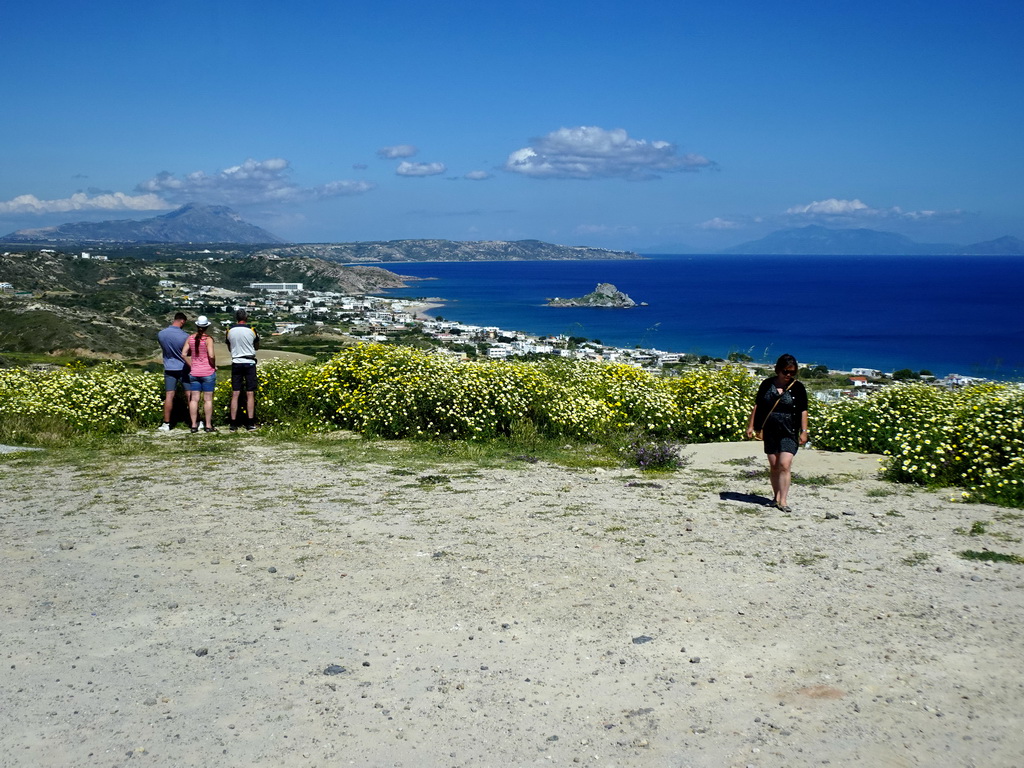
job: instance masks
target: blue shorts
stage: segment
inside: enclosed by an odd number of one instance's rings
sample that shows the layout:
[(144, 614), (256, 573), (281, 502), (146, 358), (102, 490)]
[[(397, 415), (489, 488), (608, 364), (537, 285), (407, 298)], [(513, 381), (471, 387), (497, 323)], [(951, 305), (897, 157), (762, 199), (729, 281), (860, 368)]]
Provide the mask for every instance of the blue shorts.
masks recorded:
[(216, 376), (216, 372), (207, 376), (197, 376), (191, 375), (189, 387), (190, 391), (195, 392), (212, 392), (215, 390)]
[(168, 370), (164, 369), (165, 385), (165, 392), (174, 392), (179, 384), (183, 385), (185, 390), (189, 391), (190, 376), (186, 370)]

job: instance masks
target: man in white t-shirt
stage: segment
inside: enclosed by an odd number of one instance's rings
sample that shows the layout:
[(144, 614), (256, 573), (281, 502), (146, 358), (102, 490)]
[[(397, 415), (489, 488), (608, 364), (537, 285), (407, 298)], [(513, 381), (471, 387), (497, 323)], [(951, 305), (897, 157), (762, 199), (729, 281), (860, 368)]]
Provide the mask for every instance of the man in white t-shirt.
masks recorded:
[(238, 408), (241, 392), (246, 390), (246, 400), (245, 409), (246, 419), (245, 428), (250, 431), (256, 429), (254, 416), (255, 400), (255, 391), (258, 386), (256, 371), (256, 352), (259, 348), (260, 338), (258, 334), (247, 322), (248, 318), (246, 310), (239, 308), (235, 314), (235, 322), (227, 331), (226, 340), (232, 360), (232, 392), (230, 404), (230, 431), (237, 431), (239, 425), (238, 416)]

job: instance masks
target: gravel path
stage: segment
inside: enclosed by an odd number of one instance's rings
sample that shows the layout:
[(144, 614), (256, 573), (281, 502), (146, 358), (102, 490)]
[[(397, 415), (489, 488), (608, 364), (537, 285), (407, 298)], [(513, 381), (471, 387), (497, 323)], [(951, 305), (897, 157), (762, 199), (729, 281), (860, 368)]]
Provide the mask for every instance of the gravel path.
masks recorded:
[(649, 478), (628, 470), (584, 471), (524, 462), (499, 470), (440, 464), (427, 471), (389, 464), (345, 464), (248, 436), (215, 436), (239, 442), (238, 458), (204, 457), (172, 467), (153, 458), (101, 459), (85, 469), (15, 453), (0, 460), (2, 707), (0, 766), (708, 766), (1018, 766), (1024, 764), (1021, 722), (1024, 566), (966, 561), (956, 554), (968, 549), (1024, 554), (1021, 515), (1011, 510), (950, 502), (950, 494), (894, 486), (876, 479), (876, 457), (803, 451), (794, 468), (819, 483), (793, 486), (790, 516), (767, 507), (757, 443), (693, 446), (693, 465), (669, 477)]

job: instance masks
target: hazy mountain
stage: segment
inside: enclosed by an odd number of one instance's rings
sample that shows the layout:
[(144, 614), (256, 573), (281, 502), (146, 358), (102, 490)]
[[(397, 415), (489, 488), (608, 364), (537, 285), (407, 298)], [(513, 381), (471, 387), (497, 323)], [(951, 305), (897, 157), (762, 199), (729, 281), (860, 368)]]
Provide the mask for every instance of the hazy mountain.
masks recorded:
[(836, 255), (938, 255), (956, 252), (958, 246), (949, 244), (921, 244), (899, 234), (868, 229), (831, 229), (820, 226), (813, 225), (804, 227), (776, 231), (763, 238), (738, 245), (720, 252), (725, 254)]
[(966, 255), (1024, 255), (1024, 240), (1010, 236), (1005, 236), (994, 240), (973, 244), (956, 249), (955, 253)]
[(206, 206), (190, 203), (167, 214), (144, 220), (116, 220), (100, 222), (82, 222), (68, 223), (53, 227), (20, 230), (0, 238), (4, 242), (45, 244), (70, 243), (223, 243), (258, 244), (284, 243), (281, 239), (263, 229), (245, 222), (237, 213), (224, 206)]

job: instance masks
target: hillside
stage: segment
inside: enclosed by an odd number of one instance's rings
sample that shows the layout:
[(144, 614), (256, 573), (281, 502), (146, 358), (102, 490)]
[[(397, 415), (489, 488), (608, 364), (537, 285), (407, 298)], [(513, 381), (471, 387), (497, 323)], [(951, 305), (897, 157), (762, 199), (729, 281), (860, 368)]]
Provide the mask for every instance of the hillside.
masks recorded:
[(437, 261), (513, 261), (546, 260), (637, 259), (642, 257), (633, 252), (608, 250), (583, 246), (563, 246), (535, 240), (509, 241), (460, 241), (424, 239), (416, 240), (378, 241), (292, 245), (261, 251), (262, 254), (275, 254), (282, 257), (309, 256), (345, 263), (383, 263)]
[(211, 286), (227, 292), (242, 292), (250, 282), (302, 281), (308, 289), (352, 294), (367, 293), (403, 285), (402, 277), (386, 270), (368, 266), (344, 266), (324, 260), (307, 258), (284, 260), (257, 258), (157, 262), (126, 259), (106, 261), (79, 259), (56, 253), (33, 252), (0, 256), (0, 281), (13, 284), (15, 291), (31, 295), (0, 294), (0, 352), (18, 352), (109, 356), (130, 358), (153, 353), (155, 332), (166, 323), (166, 314), (174, 309), (159, 297), (159, 280)]

